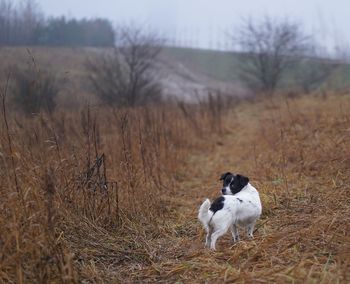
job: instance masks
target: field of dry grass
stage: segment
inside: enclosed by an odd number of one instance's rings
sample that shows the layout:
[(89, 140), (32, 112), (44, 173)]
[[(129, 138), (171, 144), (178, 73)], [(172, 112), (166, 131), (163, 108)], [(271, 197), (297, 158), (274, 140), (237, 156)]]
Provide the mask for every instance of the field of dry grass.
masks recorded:
[[(350, 281), (350, 95), (335, 95), (277, 98), (229, 103), (216, 100), (214, 104), (186, 105), (166, 105), (155, 108), (119, 109), (85, 107), (78, 111), (57, 110), (53, 115), (39, 115), (30, 119), (14, 113), (7, 113), (7, 126), (2, 111), (0, 145), (0, 283), (146, 283), (205, 283), (346, 283)], [(213, 198), (218, 195), (221, 187), (218, 178), (225, 170), (246, 174), (261, 193), (263, 214), (252, 241), (245, 239), (233, 245), (228, 235), (219, 240), (216, 253), (204, 249), (204, 231), (196, 218), (199, 205), (207, 197)]]
[[(133, 280), (154, 282), (168, 282), (252, 283), (348, 283), (350, 279), (350, 237), (349, 233), (350, 203), (349, 191), (350, 165), (350, 101), (348, 96), (315, 97), (303, 97), (295, 99), (277, 99), (250, 104), (243, 104), (236, 107), (225, 121), (225, 134), (215, 138), (216, 145), (206, 151), (201, 150), (190, 156), (185, 168), (186, 176), (177, 189), (178, 207), (172, 236), (168, 238), (162, 252), (167, 251), (167, 257), (133, 272)], [(214, 253), (203, 248), (205, 235), (196, 218), (198, 208), (205, 197), (215, 198), (220, 188), (219, 175), (228, 170), (238, 171), (248, 175), (255, 186), (259, 189), (263, 204), (263, 216), (258, 224), (254, 242), (246, 239), (233, 245), (229, 234), (219, 242), (219, 250)]]

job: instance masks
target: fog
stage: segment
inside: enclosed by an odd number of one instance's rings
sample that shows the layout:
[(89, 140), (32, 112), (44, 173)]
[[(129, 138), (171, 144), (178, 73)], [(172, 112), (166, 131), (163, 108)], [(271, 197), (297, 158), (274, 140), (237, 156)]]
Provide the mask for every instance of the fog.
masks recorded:
[(218, 48), (223, 47), (227, 31), (231, 31), (239, 24), (243, 17), (261, 17), (265, 15), (287, 18), (303, 23), (307, 32), (312, 34), (319, 41), (330, 48), (339, 45), (345, 45), (350, 37), (350, 19), (347, 14), (350, 9), (350, 1), (342, 0), (327, 1), (323, 0), (311, 0), (307, 1), (297, 0), (248, 0), (244, 1), (230, 0), (193, 0), (189, 1), (181, 0), (169, 0), (165, 1), (159, 0), (101, 0), (97, 1), (87, 0), (36, 0), (46, 15), (58, 16), (62, 15), (80, 18), (105, 17), (117, 24), (131, 24), (144, 25), (153, 30), (165, 35), (168, 39), (181, 45), (205, 48)]

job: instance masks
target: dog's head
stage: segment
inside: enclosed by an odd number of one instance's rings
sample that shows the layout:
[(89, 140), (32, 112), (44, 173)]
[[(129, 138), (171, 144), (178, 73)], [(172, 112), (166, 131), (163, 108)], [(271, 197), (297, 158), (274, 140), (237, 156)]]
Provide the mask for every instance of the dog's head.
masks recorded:
[(249, 180), (249, 178), (239, 174), (236, 175), (229, 172), (222, 174), (221, 178), (219, 179), (223, 181), (222, 195), (233, 195), (239, 192), (248, 184)]

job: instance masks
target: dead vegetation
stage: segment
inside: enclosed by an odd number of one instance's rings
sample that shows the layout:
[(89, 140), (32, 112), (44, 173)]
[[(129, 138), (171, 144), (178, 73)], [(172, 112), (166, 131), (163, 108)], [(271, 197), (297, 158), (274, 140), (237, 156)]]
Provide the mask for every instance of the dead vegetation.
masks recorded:
[[(88, 106), (76, 112), (58, 111), (47, 115), (42, 113), (30, 118), (17, 113), (7, 111), (7, 87), (1, 89), (2, 105), (1, 141), (1, 215), (0, 226), (1, 264), (0, 279), (4, 282), (78, 282), (83, 279), (100, 280), (102, 276), (110, 280), (111, 274), (103, 276), (102, 271), (107, 266), (121, 267), (129, 263), (141, 263), (150, 264), (153, 260), (153, 247), (148, 245), (149, 240), (160, 237), (167, 230), (165, 226), (166, 218), (157, 218), (170, 213), (168, 197), (161, 193), (174, 191), (180, 165), (196, 142), (196, 135), (187, 119), (176, 106), (169, 105), (134, 108), (92, 108)], [(210, 118), (208, 105), (203, 104), (203, 109), (192, 108), (191, 118), (195, 120), (197, 125), (202, 125), (202, 135), (209, 132), (204, 128)]]
[[(187, 197), (179, 210), (176, 226), (178, 235), (169, 241), (173, 257), (134, 274), (137, 281), (144, 281), (144, 275), (148, 276), (149, 282), (166, 281), (229, 283), (345, 283), (349, 281), (350, 242), (348, 221), (350, 216), (349, 197), (349, 120), (349, 96), (331, 96), (326, 98), (314, 97), (303, 97), (296, 99), (275, 98), (271, 101), (264, 101), (252, 104), (245, 103), (236, 108), (230, 119), (225, 121), (226, 137), (218, 137), (217, 146), (209, 151), (209, 156), (198, 153), (192, 157), (191, 169), (182, 187)], [(233, 245), (228, 234), (219, 244), (219, 251), (214, 253), (208, 251), (203, 248), (204, 232), (196, 219), (197, 208), (206, 196), (210, 196), (213, 200), (219, 189), (218, 175), (228, 168), (247, 174), (260, 191), (263, 204), (263, 215), (258, 225), (254, 241), (245, 240)]]
[[(276, 97), (253, 102), (224, 103), (214, 96), (210, 98), (211, 104), (203, 102), (199, 105), (168, 105), (130, 109), (94, 108), (87, 106), (75, 112), (57, 110), (49, 116), (41, 114), (29, 119), (15, 113), (6, 113), (6, 101), (2, 112), (0, 144), (0, 212), (0, 282), (12, 283), (137, 282), (201, 282), (217, 283), (228, 282), (249, 283), (284, 282), (309, 283), (347, 283), (350, 279), (349, 191), (350, 163), (350, 104), (349, 95), (331, 95), (322, 97), (312, 96), (293, 98)], [(204, 233), (196, 217), (199, 204), (207, 197), (214, 198), (221, 188), (217, 177), (227, 169), (246, 174), (260, 191), (263, 204), (263, 215), (253, 241), (244, 240), (232, 246), (228, 236), (219, 241), (217, 253), (209, 252), (203, 248)]]

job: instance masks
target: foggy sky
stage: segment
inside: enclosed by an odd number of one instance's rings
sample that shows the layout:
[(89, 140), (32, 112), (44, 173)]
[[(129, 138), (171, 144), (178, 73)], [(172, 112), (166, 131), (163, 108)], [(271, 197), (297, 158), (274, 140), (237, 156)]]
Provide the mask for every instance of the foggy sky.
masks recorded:
[(225, 32), (238, 26), (243, 17), (258, 17), (269, 15), (295, 20), (303, 24), (308, 32), (313, 34), (319, 41), (324, 42), (326, 46), (343, 45), (350, 41), (350, 0), (344, 0), (226, 0), (59, 0), (36, 0), (46, 15), (75, 17), (79, 18), (104, 17), (110, 19), (113, 23), (126, 24), (132, 23), (145, 26), (164, 34), (169, 38), (205, 48), (215, 47), (215, 43), (225, 40)]

